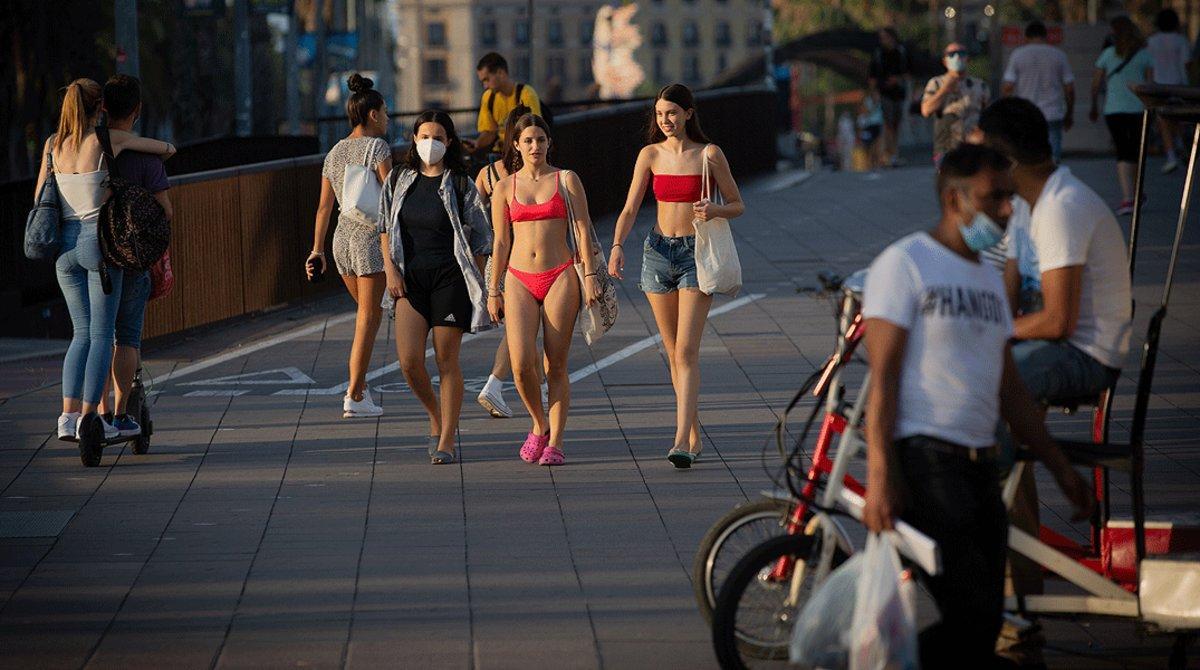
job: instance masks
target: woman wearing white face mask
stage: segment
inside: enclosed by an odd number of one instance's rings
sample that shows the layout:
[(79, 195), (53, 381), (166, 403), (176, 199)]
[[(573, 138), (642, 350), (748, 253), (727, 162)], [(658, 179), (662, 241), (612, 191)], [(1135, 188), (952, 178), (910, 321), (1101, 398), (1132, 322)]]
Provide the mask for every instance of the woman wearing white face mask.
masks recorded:
[(349, 383), (343, 405), (343, 418), (380, 416), (384, 411), (372, 399), (366, 384), (366, 375), (382, 314), (380, 304), (385, 285), (383, 257), (377, 233), (378, 224), (362, 212), (350, 213), (351, 203), (345, 202), (344, 184), (349, 166), (365, 166), (382, 182), (392, 167), (391, 148), (383, 138), (387, 134), (388, 120), (386, 104), (381, 94), (373, 88), (373, 81), (356, 73), (349, 78), (348, 86), (352, 93), (346, 105), (352, 132), (332, 147), (325, 159), (322, 171), (320, 198), (316, 218), (313, 249), (304, 263), (309, 280), (319, 280), (328, 268), (325, 248), (330, 217), (336, 200), (341, 206), (333, 239), (333, 260), (347, 290), (358, 305), (355, 332), (349, 360)]
[[(398, 357), (405, 378), (431, 418), (427, 450), (433, 464), (453, 463), (455, 456), (455, 439), (464, 391), (459, 352), (463, 333), (483, 330), (491, 327), (483, 282), (483, 265), (491, 250), (491, 230), (479, 194), (467, 174), (460, 141), (450, 117), (441, 111), (424, 111), (413, 125), (413, 145), (384, 183), (379, 223), (387, 279), (385, 305), (394, 306)], [(440, 381), (440, 395), (435, 395), (425, 363), (425, 347), (431, 330)]]
[(980, 79), (966, 74), (969, 58), (966, 48), (958, 43), (950, 43), (943, 51), (943, 63), (947, 70), (946, 74), (934, 77), (926, 85), (921, 104), (921, 113), (925, 118), (935, 118), (933, 163), (938, 166), (945, 154), (962, 144), (977, 125), (980, 113), (990, 102), (990, 94), (987, 84)]

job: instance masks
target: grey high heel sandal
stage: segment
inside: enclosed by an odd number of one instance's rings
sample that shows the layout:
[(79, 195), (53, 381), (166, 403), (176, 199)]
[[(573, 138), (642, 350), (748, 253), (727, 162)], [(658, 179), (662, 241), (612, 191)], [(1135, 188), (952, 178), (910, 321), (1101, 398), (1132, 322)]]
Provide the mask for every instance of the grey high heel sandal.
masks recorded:
[(448, 452), (436, 450), (431, 458), (431, 464), (435, 465), (450, 464), (455, 461), (455, 454)]

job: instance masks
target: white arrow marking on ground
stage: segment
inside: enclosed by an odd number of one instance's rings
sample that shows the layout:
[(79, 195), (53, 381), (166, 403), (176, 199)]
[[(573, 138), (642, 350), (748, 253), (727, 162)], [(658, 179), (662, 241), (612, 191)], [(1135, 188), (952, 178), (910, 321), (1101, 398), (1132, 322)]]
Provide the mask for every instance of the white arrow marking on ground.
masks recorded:
[[(307, 385), (316, 383), (316, 381), (296, 367), (285, 367), (276, 369), (221, 377), (182, 383), (179, 385), (210, 386), (233, 385), (264, 385), (297, 384)], [(267, 375), (280, 375), (286, 378), (282, 379), (278, 377), (263, 379)]]

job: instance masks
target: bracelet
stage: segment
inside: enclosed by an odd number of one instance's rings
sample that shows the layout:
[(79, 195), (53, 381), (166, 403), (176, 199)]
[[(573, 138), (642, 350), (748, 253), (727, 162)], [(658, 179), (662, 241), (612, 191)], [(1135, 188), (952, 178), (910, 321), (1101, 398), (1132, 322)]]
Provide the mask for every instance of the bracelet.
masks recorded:
[(598, 272), (590, 272), (592, 273), (587, 273), (584, 275), (585, 277), (596, 276), (598, 275)]
[(611, 248), (623, 248), (623, 244), (614, 242)]
[(314, 250), (310, 252), (310, 256), (315, 255), (323, 257), (324, 257), (326, 253), (319, 251)]
[(498, 298), (503, 297), (503, 293), (501, 292), (498, 292), (494, 293), (489, 293), (488, 296), (490, 298)]

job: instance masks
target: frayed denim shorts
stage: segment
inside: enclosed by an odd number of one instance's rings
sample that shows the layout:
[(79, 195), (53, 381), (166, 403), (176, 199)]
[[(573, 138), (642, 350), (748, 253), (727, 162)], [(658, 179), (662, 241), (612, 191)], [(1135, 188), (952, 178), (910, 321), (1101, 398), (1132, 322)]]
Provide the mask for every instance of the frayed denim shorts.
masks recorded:
[(682, 288), (698, 288), (698, 282), (695, 259), (695, 236), (667, 237), (652, 231), (647, 237), (644, 243), (640, 287), (643, 292), (661, 294), (669, 293)]

